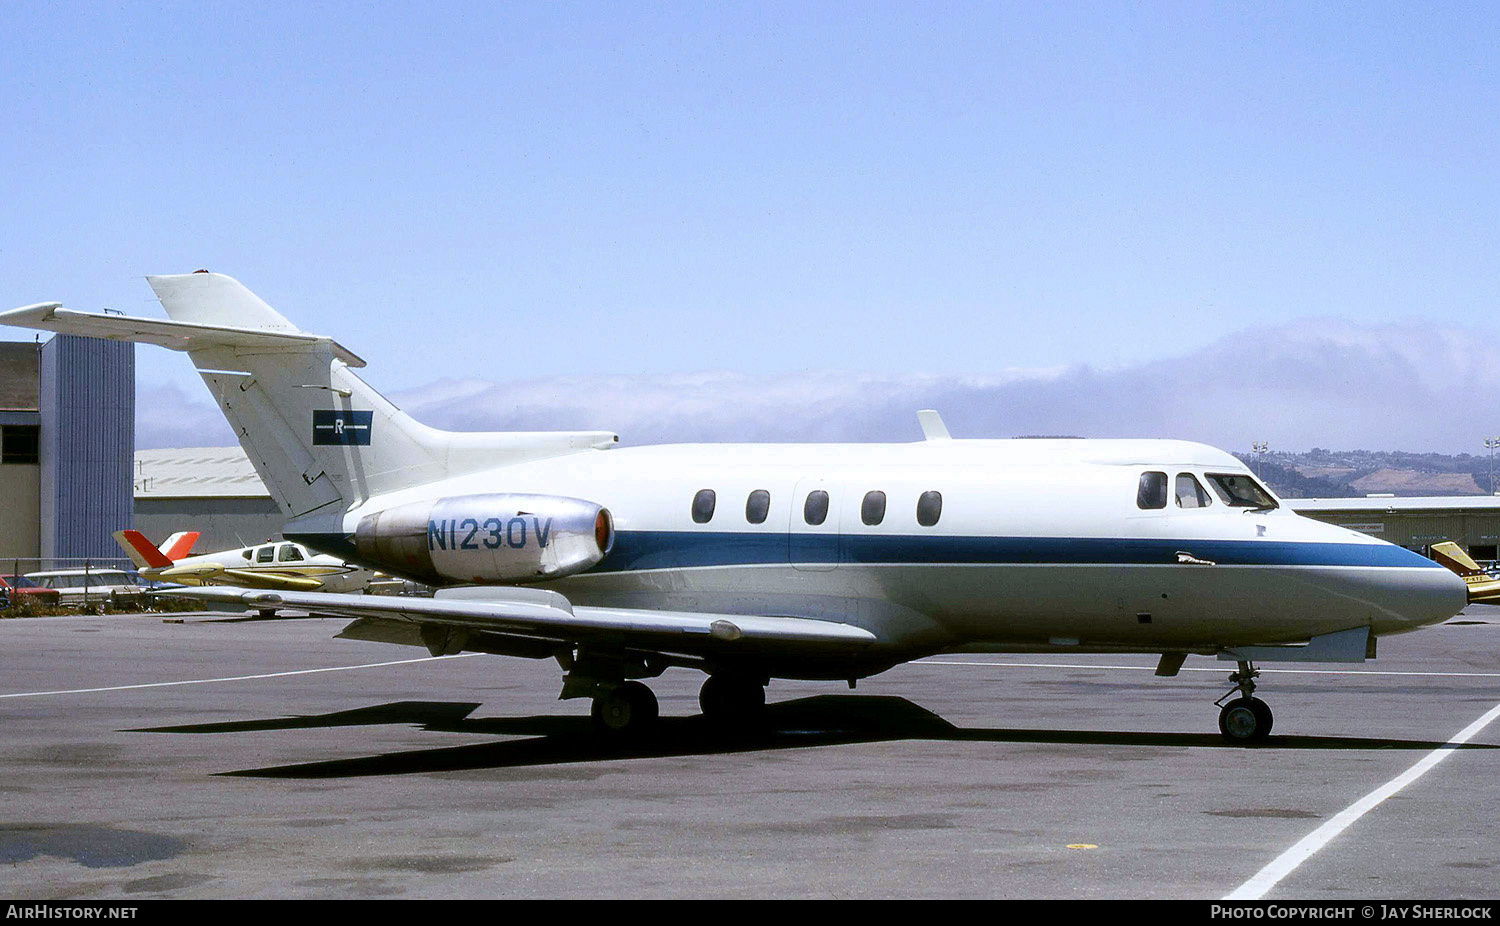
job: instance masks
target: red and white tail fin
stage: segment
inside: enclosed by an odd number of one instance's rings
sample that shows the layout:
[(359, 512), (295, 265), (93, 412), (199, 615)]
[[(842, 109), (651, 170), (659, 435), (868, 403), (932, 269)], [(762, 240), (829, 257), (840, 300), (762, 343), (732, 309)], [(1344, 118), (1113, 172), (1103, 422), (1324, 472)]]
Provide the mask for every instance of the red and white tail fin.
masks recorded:
[(179, 561), (189, 555), (192, 548), (201, 535), (198, 531), (183, 531), (175, 533), (168, 537), (162, 545), (162, 551), (166, 558), (173, 562)]
[(165, 568), (172, 566), (172, 560), (165, 555), (140, 532), (132, 529), (116, 531), (113, 536), (121, 547), (137, 568)]

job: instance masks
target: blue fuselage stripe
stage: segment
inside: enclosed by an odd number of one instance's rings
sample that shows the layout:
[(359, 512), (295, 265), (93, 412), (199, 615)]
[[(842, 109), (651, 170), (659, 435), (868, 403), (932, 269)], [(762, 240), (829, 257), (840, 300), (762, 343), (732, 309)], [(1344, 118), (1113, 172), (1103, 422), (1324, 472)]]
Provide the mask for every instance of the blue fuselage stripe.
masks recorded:
[(652, 569), (796, 563), (841, 564), (1149, 565), (1178, 563), (1178, 551), (1225, 566), (1350, 566), (1444, 568), (1423, 556), (1391, 544), (1254, 541), (1147, 539), (802, 534), (677, 531), (619, 531), (610, 554), (592, 572), (613, 572)]

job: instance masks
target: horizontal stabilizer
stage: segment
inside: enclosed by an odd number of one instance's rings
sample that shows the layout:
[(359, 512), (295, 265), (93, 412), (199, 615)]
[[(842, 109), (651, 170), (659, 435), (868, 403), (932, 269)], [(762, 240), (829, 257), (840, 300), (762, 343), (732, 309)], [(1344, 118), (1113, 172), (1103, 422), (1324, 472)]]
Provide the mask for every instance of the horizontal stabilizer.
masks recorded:
[(198, 531), (184, 531), (172, 534), (162, 545), (162, 552), (170, 560), (175, 562), (184, 558), (190, 554), (192, 548), (201, 535)]
[(115, 531), (112, 536), (137, 568), (163, 568), (172, 566), (172, 560), (164, 554), (140, 532), (132, 529)]
[(366, 362), (329, 338), (297, 331), (282, 331), (108, 314), (83, 312), (61, 308), (60, 303), (42, 303), (0, 313), (0, 324), (44, 330), (89, 337), (151, 344), (179, 351), (233, 348), (273, 351), (305, 351), (326, 343), (336, 357), (352, 367), (364, 367)]

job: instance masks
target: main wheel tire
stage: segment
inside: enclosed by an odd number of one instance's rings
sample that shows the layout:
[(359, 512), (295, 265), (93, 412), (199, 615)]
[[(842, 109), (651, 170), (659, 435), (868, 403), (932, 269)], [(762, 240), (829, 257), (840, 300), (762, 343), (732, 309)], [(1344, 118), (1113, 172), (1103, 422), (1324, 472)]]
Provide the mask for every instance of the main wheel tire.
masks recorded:
[(1272, 712), (1268, 705), (1259, 699), (1253, 697), (1249, 699), (1252, 710), (1256, 711), (1263, 728), (1257, 736), (1262, 739), (1269, 735), (1272, 729), (1274, 720)]
[(1240, 698), (1224, 706), (1219, 717), (1219, 726), (1222, 734), (1230, 743), (1245, 744), (1256, 742), (1262, 739), (1269, 733), (1271, 717), (1269, 708), (1263, 702), (1253, 698)]
[(724, 675), (710, 675), (705, 681), (700, 691), (700, 707), (704, 715), (712, 720), (743, 721), (752, 720), (762, 715), (765, 707), (765, 689), (757, 680), (740, 676)]
[(647, 686), (639, 682), (626, 682), (595, 698), (591, 711), (591, 716), (596, 725), (604, 731), (614, 734), (637, 733), (651, 726), (659, 717), (659, 706), (656, 697)]

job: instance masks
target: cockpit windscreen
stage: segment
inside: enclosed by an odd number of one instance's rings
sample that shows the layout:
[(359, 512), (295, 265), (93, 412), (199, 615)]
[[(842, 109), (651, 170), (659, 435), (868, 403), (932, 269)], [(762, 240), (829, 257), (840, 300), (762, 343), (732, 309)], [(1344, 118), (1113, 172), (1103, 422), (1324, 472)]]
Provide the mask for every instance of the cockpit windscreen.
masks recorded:
[(1250, 476), (1241, 474), (1217, 474), (1209, 473), (1205, 475), (1226, 506), (1268, 510), (1278, 508), (1279, 504)]

